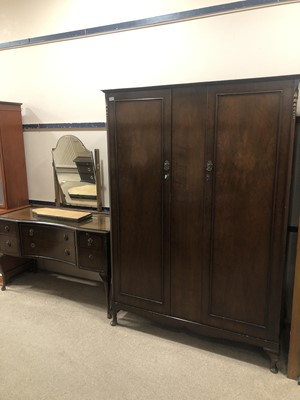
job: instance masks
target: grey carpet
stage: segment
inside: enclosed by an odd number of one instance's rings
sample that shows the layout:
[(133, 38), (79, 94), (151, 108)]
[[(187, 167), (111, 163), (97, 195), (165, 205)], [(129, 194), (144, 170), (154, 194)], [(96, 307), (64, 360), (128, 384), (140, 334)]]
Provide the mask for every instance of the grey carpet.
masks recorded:
[(7, 400), (184, 400), (269, 400), (292, 400), (300, 398), (300, 388), (295, 381), (286, 378), (284, 361), (280, 366), (281, 370), (276, 376), (268, 371), (268, 358), (260, 350), (249, 346), (233, 344), (205, 338), (186, 332), (167, 328), (129, 313), (120, 312), (118, 326), (112, 327), (107, 319), (103, 286), (99, 281), (91, 284), (64, 279), (59, 275), (40, 272), (36, 274), (25, 273), (16, 278), (0, 296), (0, 400)]

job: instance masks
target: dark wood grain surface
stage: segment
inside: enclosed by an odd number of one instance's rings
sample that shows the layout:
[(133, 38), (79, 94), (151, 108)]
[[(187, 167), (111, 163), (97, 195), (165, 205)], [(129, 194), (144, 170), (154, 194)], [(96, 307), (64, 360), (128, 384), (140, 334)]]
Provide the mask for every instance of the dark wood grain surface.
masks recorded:
[[(276, 78), (230, 82), (177, 85), (165, 87), (107, 91), (109, 155), (111, 194), (113, 283), (113, 324), (117, 321), (116, 315), (119, 309), (125, 309), (214, 336), (243, 341), (264, 347), (270, 356), (272, 372), (276, 372), (276, 364), (278, 357), (281, 302), (293, 143), (297, 81), (293, 78)], [(170, 170), (164, 171), (164, 160), (170, 160)]]

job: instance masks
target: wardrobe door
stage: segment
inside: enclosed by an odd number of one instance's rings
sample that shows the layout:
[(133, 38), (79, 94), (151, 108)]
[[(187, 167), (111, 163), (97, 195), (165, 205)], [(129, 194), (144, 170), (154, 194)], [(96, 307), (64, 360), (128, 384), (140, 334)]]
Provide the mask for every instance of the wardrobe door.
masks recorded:
[(208, 92), (209, 138), (207, 145), (206, 163), (210, 165), (205, 186), (205, 224), (210, 233), (206, 238), (206, 264), (203, 289), (204, 313), (207, 323), (214, 326), (272, 341), (278, 341), (281, 295), (284, 259), (290, 174), (291, 147), (293, 138), (292, 125), (292, 110), (295, 85), (293, 81), (277, 81), (260, 83), (244, 83), (210, 87)]
[(207, 233), (203, 225), (204, 187), (205, 178), (204, 161), (207, 102), (206, 86), (195, 86), (172, 89), (172, 198), (171, 239), (171, 312), (172, 316), (197, 322), (201, 321), (201, 303), (203, 256), (203, 237)]
[(170, 215), (171, 125), (171, 98), (169, 90), (149, 90), (151, 91), (121, 92), (111, 92), (107, 94), (109, 132), (110, 182), (111, 194), (113, 289), (113, 306), (117, 309), (119, 303), (157, 312), (168, 313), (170, 306), (169, 295), (170, 291), (169, 274), (170, 240), (169, 223)]

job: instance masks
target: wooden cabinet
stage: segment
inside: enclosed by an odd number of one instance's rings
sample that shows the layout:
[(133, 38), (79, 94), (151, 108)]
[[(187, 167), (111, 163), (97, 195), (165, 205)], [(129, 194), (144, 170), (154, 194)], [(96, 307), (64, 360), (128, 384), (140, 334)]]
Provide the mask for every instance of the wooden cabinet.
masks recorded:
[(0, 102), (0, 214), (5, 212), (10, 209), (14, 209), (28, 205), (28, 194), (26, 168), (24, 149), (23, 131), (22, 127), (21, 110), (21, 104), (19, 103)]
[[(25, 159), (23, 133), (21, 113), (21, 103), (16, 103), (6, 102), (0, 101), (0, 215), (10, 210), (23, 207), (29, 204), (28, 195), (26, 166)], [(0, 269), (0, 286), (5, 287), (6, 280), (2, 275), (9, 265), (13, 266), (14, 272), (22, 270), (24, 262), (18, 258), (13, 257), (20, 252), (19, 245), (14, 238), (12, 232), (8, 231), (4, 232), (0, 231), (0, 247), (5, 248), (10, 256), (3, 257), (2, 266)], [(5, 228), (9, 229), (8, 224)]]
[(298, 384), (300, 384), (300, 236), (298, 233), (296, 256), (295, 275), (293, 291), (292, 310), (292, 317), (290, 333), (290, 339), (288, 359), (288, 367), (287, 374), (288, 378), (294, 379), (298, 379)]
[(117, 323), (117, 312), (122, 309), (141, 313), (163, 321), (188, 327), (206, 335), (241, 341), (263, 347), (271, 357), (271, 368), (275, 372), (279, 346), (280, 314), (292, 150), (295, 104), (296, 78), (279, 78), (203, 84), (180, 85), (167, 87), (107, 91), (110, 179), (111, 193), (113, 296), (112, 301), (113, 323)]

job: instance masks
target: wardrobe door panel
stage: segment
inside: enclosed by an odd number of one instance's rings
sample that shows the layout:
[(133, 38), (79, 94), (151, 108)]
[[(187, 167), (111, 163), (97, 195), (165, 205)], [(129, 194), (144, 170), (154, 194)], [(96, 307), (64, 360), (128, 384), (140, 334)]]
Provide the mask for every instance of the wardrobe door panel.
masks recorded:
[(203, 236), (206, 232), (203, 228), (203, 205), (205, 133), (206, 125), (206, 86), (196, 86), (190, 87), (173, 89), (172, 94), (172, 193), (171, 240), (171, 314), (177, 317), (199, 322), (201, 318), (201, 300), (203, 257)]
[(170, 91), (159, 91), (120, 93), (110, 93), (108, 100), (108, 116), (111, 123), (109, 127), (110, 157), (110, 165), (112, 228), (113, 274), (114, 292), (113, 301), (155, 311), (164, 312), (169, 311), (169, 249), (169, 195), (170, 187), (168, 171), (164, 170), (165, 161), (170, 162)]
[(271, 340), (276, 338), (279, 326), (280, 298), (283, 267), (284, 223), (286, 219), (287, 193), (289, 179), (286, 175), (289, 159), (289, 153), (291, 142), (290, 131), (291, 123), (293, 84), (286, 89), (286, 83), (276, 83), (255, 84), (239, 84), (210, 89), (209, 98), (210, 125), (211, 141), (207, 143), (207, 157), (212, 159), (214, 165), (211, 178), (206, 187), (206, 219), (211, 229), (211, 234), (206, 243), (208, 267), (205, 271), (205, 284), (207, 288), (205, 296), (207, 321), (212, 325)]

